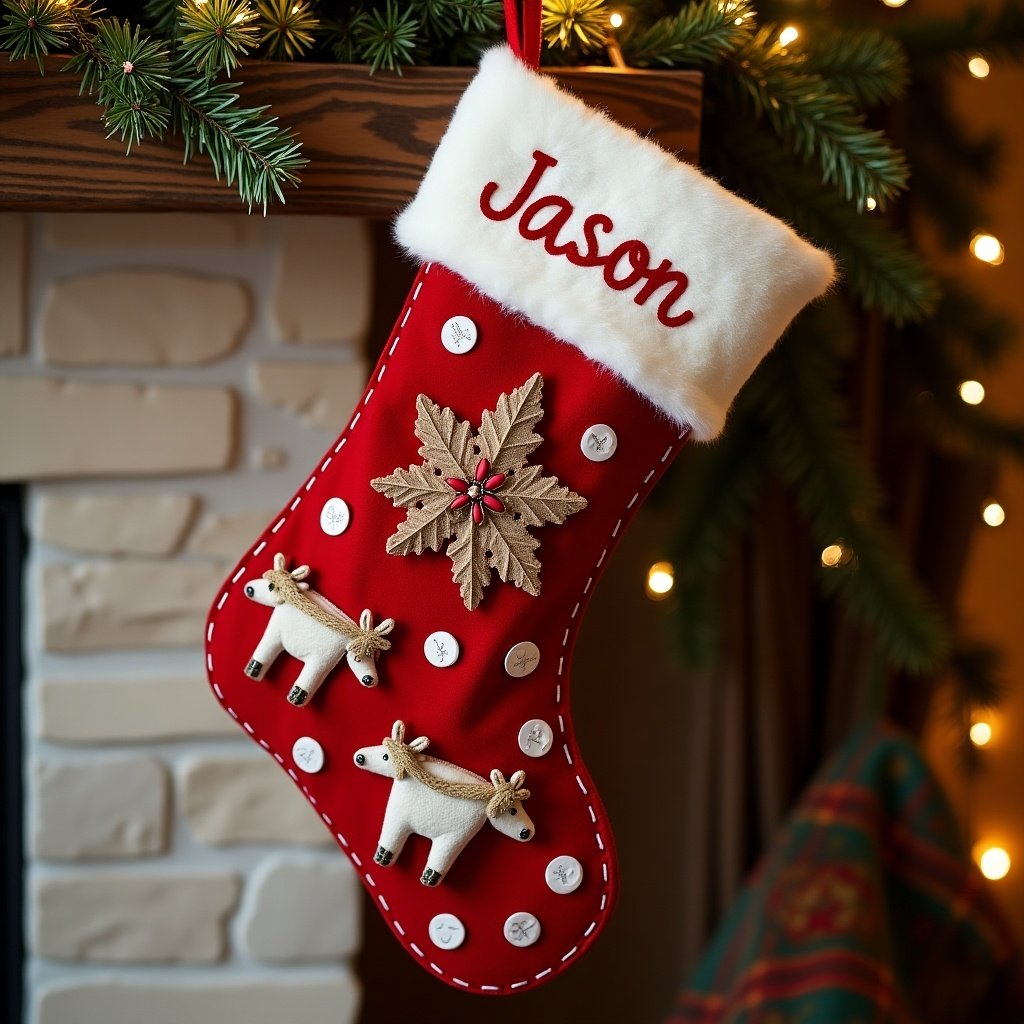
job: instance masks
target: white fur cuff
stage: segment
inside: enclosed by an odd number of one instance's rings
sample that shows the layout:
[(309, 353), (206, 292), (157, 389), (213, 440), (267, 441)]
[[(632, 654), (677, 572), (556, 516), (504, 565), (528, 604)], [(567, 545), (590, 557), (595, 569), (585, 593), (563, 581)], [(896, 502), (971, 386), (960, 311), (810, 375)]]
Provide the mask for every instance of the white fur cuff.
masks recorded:
[(520, 313), (615, 372), (702, 441), (718, 435), (735, 394), (799, 310), (828, 287), (834, 275), (833, 261), (776, 219), (732, 195), (698, 171), (568, 95), (501, 47), (488, 51), (456, 110), (415, 198), (397, 220), (396, 236), (420, 260), (443, 263), (496, 301)]

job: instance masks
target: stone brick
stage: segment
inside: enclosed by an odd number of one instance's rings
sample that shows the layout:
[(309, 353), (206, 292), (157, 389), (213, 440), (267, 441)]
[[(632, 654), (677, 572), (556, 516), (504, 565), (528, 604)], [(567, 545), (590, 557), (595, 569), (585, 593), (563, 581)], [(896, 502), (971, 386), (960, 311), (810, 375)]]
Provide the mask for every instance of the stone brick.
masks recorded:
[(204, 517), (197, 526), (189, 540), (188, 549), (192, 553), (235, 561), (252, 545), (268, 524), (274, 514), (273, 510), (248, 510), (226, 513), (212, 513)]
[(166, 770), (160, 762), (148, 757), (122, 757), (68, 761), (38, 761), (33, 766), (32, 810), (33, 814), (32, 854), (45, 859), (62, 859), (145, 856), (163, 852), (167, 845), (169, 787)]
[(279, 220), (280, 237), (273, 309), (278, 330), (283, 341), (316, 345), (360, 342), (368, 330), (371, 304), (372, 252), (368, 224), (358, 219), (293, 216)]
[(205, 618), (210, 603), (222, 583), (224, 572), (220, 566), (136, 560), (118, 563), (48, 564), (41, 567), (41, 615), (46, 649), (66, 651), (149, 647), (200, 646), (203, 641)]
[(227, 948), (226, 922), (237, 903), (241, 884), (237, 876), (223, 873), (191, 874), (91, 874), (80, 872), (70, 875), (41, 877), (34, 882), (32, 896), (32, 949), (37, 955), (60, 960), (117, 963), (207, 963), (222, 960)]
[(24, 351), (26, 338), (27, 236), (27, 219), (20, 215), (0, 212), (0, 291), (0, 357), (16, 355)]
[(225, 1024), (225, 1020), (251, 1024), (354, 1024), (361, 996), (358, 982), (347, 968), (295, 979), (256, 980), (247, 977), (233, 983), (192, 977), (169, 979), (167, 984), (105, 980), (98, 983), (76, 984), (45, 988), (39, 992), (31, 1024)]
[(203, 758), (186, 762), (181, 783), (180, 808), (195, 838), (206, 845), (221, 846), (247, 842), (275, 842), (304, 845), (333, 844), (333, 840), (315, 810), (278, 766), (267, 757), (250, 758)]
[(282, 407), (299, 416), (310, 425), (336, 432), (340, 431), (350, 417), (366, 383), (367, 371), (362, 362), (342, 363), (275, 362), (260, 362), (252, 366), (253, 385), (258, 395), (270, 404)]
[(50, 285), (41, 320), (42, 353), (46, 362), (62, 365), (118, 365), (145, 366), (207, 363), (222, 357), (238, 347), (249, 319), (249, 293), (244, 285), (237, 281), (164, 270), (120, 270), (86, 274), (56, 281)]
[(193, 518), (197, 503), (194, 495), (184, 494), (145, 495), (139, 494), (85, 494), (49, 493), (39, 499), (36, 538), (79, 553), (114, 555), (167, 555), (177, 550)]
[(221, 387), (180, 387), (74, 381), (37, 377), (0, 377), (0, 405), (6, 422), (18, 428), (0, 430), (0, 480), (30, 480), (54, 477), (82, 477), (159, 474), (223, 470), (231, 463), (235, 447), (235, 405), (233, 392)]
[(223, 710), (204, 679), (196, 677), (157, 677), (121, 679), (44, 679), (37, 685), (38, 733), (40, 738), (56, 742), (89, 744), (151, 741), (184, 738), (229, 737), (241, 739), (237, 725)]
[(258, 243), (264, 235), (262, 218), (245, 214), (133, 213), (106, 213), (102, 215), (64, 213), (47, 215), (45, 237), (49, 247), (62, 249), (67, 248), (211, 248), (244, 246)]
[(360, 946), (362, 905), (359, 886), (353, 869), (346, 859), (338, 857), (329, 861), (306, 858), (279, 858), (266, 862), (251, 880), (251, 901), (241, 926), (248, 952), (256, 959), (274, 963), (335, 960), (352, 955)]

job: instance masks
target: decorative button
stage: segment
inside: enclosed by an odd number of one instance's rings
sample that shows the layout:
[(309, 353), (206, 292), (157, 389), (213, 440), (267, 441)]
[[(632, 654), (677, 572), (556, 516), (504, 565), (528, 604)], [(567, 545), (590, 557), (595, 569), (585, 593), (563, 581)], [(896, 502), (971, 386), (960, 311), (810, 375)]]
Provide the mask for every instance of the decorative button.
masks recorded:
[(515, 947), (526, 947), (532, 945), (537, 941), (541, 933), (541, 927), (537, 918), (531, 913), (523, 911), (514, 913), (507, 918), (503, 929), (506, 940)]
[(582, 866), (577, 859), (569, 855), (562, 855), (552, 860), (545, 869), (545, 879), (549, 888), (554, 892), (560, 894), (568, 894), (574, 892), (582, 882)]
[(581, 439), (580, 446), (583, 453), (589, 460), (597, 462), (607, 461), (614, 455), (617, 448), (617, 436), (614, 430), (606, 424), (599, 423), (591, 426), (585, 431)]
[(524, 754), (533, 757), (542, 757), (550, 751), (553, 743), (553, 730), (544, 720), (534, 719), (524, 723), (519, 732), (518, 737), (519, 747)]
[(507, 673), (516, 678), (524, 677), (532, 673), (538, 666), (540, 659), (540, 651), (537, 645), (530, 641), (524, 641), (514, 645), (507, 653), (504, 660), (504, 666)]
[(424, 656), (431, 665), (441, 668), (449, 667), (457, 661), (460, 655), (460, 645), (453, 635), (444, 631), (436, 631), (429, 635), (424, 643)]
[(466, 931), (464, 925), (458, 917), (449, 913), (441, 913), (432, 918), (428, 927), (428, 933), (431, 940), (438, 947), (444, 949), (455, 949), (462, 945), (466, 936)]
[(323, 506), (320, 516), (320, 525), (323, 532), (330, 536), (337, 536), (344, 532), (349, 526), (351, 517), (349, 508), (345, 501), (337, 497), (332, 497)]
[(299, 769), (306, 773), (313, 774), (320, 772), (324, 764), (324, 752), (320, 743), (313, 738), (304, 736), (297, 739), (293, 745), (292, 752), (293, 761)]
[(478, 335), (476, 324), (468, 317), (459, 315), (451, 318), (446, 321), (441, 330), (441, 340), (445, 349), (451, 353), (459, 355), (467, 353), (475, 346)]

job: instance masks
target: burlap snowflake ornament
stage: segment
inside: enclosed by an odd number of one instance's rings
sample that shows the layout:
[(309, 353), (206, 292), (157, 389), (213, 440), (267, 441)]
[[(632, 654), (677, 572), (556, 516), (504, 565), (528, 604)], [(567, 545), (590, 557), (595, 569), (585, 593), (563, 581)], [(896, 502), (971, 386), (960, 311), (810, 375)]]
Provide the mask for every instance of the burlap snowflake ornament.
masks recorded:
[(510, 394), (501, 394), (494, 410), (483, 411), (479, 431), (474, 433), (469, 423), (458, 419), (450, 408), (442, 408), (422, 394), (418, 395), (415, 434), (423, 444), (418, 452), (425, 462), (371, 481), (373, 487), (409, 513), (385, 545), (388, 553), (398, 555), (421, 554), (426, 550), (441, 551), (445, 544), (466, 608), (476, 609), (495, 571), (499, 578), (535, 596), (540, 594), (540, 563), (535, 553), (540, 543), (529, 531), (548, 523), (563, 524), (568, 516), (586, 507), (586, 500), (526, 461), (544, 439), (533, 430), (543, 415), (541, 400), (544, 379), (537, 373)]

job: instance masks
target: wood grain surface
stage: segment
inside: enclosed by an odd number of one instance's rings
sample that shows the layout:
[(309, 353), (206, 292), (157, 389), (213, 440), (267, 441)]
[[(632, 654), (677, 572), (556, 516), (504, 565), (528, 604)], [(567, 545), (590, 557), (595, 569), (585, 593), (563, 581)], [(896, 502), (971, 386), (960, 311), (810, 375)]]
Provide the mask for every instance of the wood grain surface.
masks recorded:
[[(271, 104), (282, 124), (296, 128), (309, 161), (298, 190), (286, 190), (287, 207), (273, 206), (271, 212), (343, 214), (387, 218), (411, 198), (457, 100), (474, 72), (469, 68), (409, 68), (401, 75), (379, 73), (371, 78), (363, 66), (253, 62), (239, 71), (245, 105)], [(180, 140), (147, 141), (126, 158), (119, 140), (105, 138), (98, 107), (88, 96), (78, 96), (78, 78), (61, 72), (63, 58), (47, 58), (45, 76), (40, 77), (34, 63), (0, 61), (0, 209), (31, 211), (238, 211), (241, 207), (236, 191), (217, 181), (203, 156), (183, 166)], [(559, 82), (588, 102), (688, 160), (696, 162), (699, 141), (701, 82), (700, 72), (652, 72), (595, 68), (553, 70)]]

